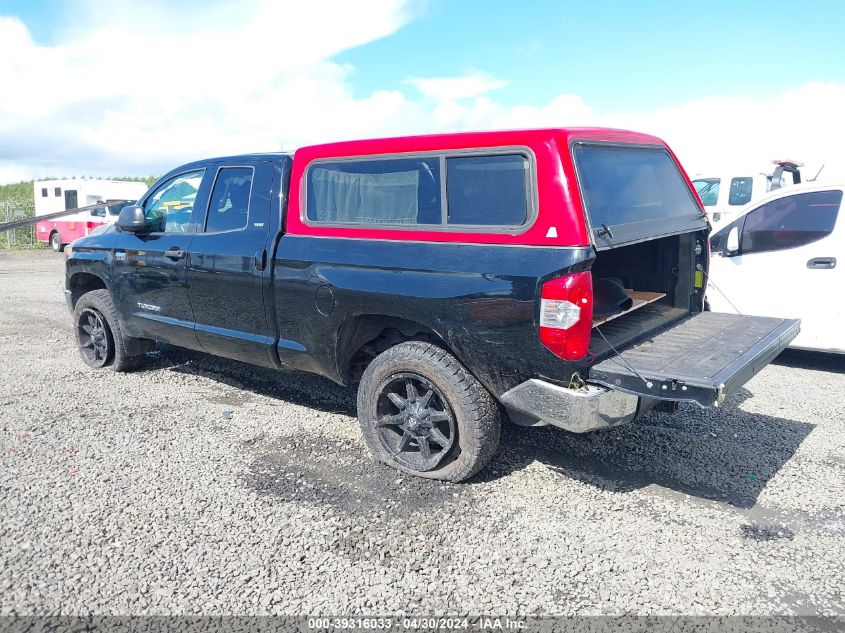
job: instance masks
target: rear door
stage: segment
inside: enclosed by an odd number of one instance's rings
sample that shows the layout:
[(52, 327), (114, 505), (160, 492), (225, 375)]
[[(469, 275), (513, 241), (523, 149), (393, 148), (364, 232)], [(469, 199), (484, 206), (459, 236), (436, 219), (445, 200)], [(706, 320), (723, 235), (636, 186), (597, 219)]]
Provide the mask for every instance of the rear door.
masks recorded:
[(845, 352), (845, 310), (840, 291), (845, 285), (845, 243), (841, 208), (843, 193), (839, 188), (789, 194), (776, 198), (753, 209), (735, 223), (740, 233), (740, 249), (733, 254), (726, 251), (728, 227), (720, 231), (713, 240), (714, 250), (711, 262), (710, 276), (721, 292), (712, 289), (707, 292), (712, 310), (756, 315), (801, 318), (801, 333), (791, 345), (802, 348)]
[(273, 166), (269, 161), (239, 159), (237, 163), (219, 163), (210, 170), (212, 183), (204, 217), (189, 249), (188, 264), (188, 293), (196, 318), (196, 336), (204, 349), (211, 353), (249, 362), (270, 365), (273, 338), (266, 313), (263, 290), (270, 273), (268, 238), (278, 230), (270, 221)]
[(207, 169), (199, 168), (175, 175), (162, 183), (142, 201), (147, 220), (152, 226), (151, 232), (137, 234), (122, 232), (117, 242), (113, 268), (115, 297), (126, 322), (127, 333), (133, 336), (151, 338), (190, 348), (197, 348), (198, 344), (194, 331), (194, 318), (187, 293), (187, 252), (197, 228), (196, 208), (202, 209), (207, 195)]

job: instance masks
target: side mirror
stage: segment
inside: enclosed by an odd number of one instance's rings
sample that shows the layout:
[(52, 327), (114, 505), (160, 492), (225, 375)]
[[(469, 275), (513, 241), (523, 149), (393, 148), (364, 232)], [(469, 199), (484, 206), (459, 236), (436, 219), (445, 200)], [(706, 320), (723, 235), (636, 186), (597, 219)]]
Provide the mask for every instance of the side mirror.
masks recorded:
[(133, 205), (124, 207), (120, 212), (115, 225), (116, 230), (125, 232), (136, 233), (145, 232), (149, 230), (149, 226), (147, 224), (143, 207)]
[(738, 227), (734, 226), (731, 229), (727, 237), (725, 249), (725, 256), (731, 256), (737, 254), (739, 251), (740, 246), (739, 235), (739, 231)]

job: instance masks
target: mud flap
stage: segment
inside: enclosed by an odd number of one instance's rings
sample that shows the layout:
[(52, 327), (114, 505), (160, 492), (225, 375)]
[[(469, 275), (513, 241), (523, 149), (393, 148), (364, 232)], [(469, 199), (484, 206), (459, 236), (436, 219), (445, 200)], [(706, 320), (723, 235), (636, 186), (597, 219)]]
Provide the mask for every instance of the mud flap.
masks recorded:
[(800, 321), (709, 312), (704, 312), (688, 318), (649, 338), (621, 351), (621, 357), (611, 357), (596, 364), (590, 369), (588, 381), (615, 390), (656, 399), (694, 402), (703, 407), (717, 407), (730, 394), (737, 390), (777, 356), (799, 333)]

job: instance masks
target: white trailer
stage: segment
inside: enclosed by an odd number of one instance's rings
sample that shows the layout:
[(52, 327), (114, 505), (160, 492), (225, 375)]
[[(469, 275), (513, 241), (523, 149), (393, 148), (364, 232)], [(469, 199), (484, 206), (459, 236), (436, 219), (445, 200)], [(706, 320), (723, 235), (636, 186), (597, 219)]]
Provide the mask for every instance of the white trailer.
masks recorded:
[[(138, 200), (147, 190), (146, 183), (84, 178), (34, 181), (35, 217), (92, 205), (111, 200)], [(61, 250), (63, 245), (85, 235), (101, 224), (113, 222), (119, 209), (112, 208), (105, 211), (99, 210), (76, 213), (54, 219), (41, 221), (36, 224), (37, 240), (50, 243), (54, 250)]]

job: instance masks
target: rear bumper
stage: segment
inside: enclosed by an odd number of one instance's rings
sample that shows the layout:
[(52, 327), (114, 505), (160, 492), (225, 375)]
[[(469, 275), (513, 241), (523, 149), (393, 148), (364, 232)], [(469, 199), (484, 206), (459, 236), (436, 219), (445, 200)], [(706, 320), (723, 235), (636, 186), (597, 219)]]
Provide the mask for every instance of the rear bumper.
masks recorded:
[(633, 395), (608, 389), (601, 386), (589, 384), (583, 389), (573, 390), (538, 379), (530, 379), (511, 389), (501, 396), (501, 402), (514, 415), (516, 422), (528, 425), (541, 425), (548, 424), (571, 432), (580, 433), (627, 423), (651, 408), (656, 402)]

